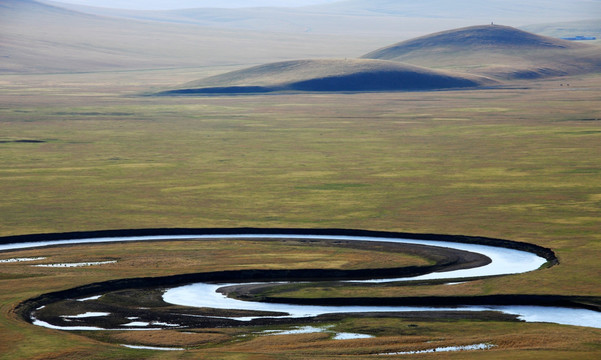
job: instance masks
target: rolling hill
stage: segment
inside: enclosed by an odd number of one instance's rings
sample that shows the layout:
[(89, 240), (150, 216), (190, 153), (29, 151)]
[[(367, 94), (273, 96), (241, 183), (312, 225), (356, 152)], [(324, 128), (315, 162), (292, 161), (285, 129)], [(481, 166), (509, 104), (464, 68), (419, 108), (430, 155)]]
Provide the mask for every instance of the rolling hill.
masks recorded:
[(257, 93), (281, 91), (326, 91), (330, 92), (379, 91), (409, 91), (475, 87), (493, 83), (493, 81), (482, 77), (432, 70), (421, 67), (389, 61), (357, 59), (349, 60), (339, 59), (329, 60), (301, 60), (271, 63), (207, 78), (186, 84), (179, 88), (163, 92), (160, 95), (179, 95), (233, 93)]
[(191, 24), (159, 22), (118, 18), (80, 12), (31, 0), (0, 0), (0, 73), (52, 73), (127, 70), (185, 67), (226, 66), (241, 66), (309, 57), (327, 57), (352, 55), (357, 56), (373, 47), (374, 38), (358, 38), (351, 42), (346, 40), (348, 36), (320, 36), (309, 34), (301, 35), (230, 29), (219, 29)]
[(361, 57), (365, 59), (387, 60), (420, 65), (440, 69), (450, 69), (503, 79), (523, 79), (580, 74), (601, 71), (601, 47), (537, 35), (510, 27), (494, 25), (468, 27), (441, 32), (398, 43), (371, 52)]
[(528, 24), (553, 21), (581, 20), (592, 17), (598, 17), (601, 4), (598, 0), (582, 0), (560, 1), (536, 0), (525, 1), (515, 0), (463, 0), (459, 2), (444, 0), (423, 0), (419, 1), (407, 0), (347, 0), (327, 4), (317, 5), (312, 8), (331, 12), (361, 14), (369, 13), (374, 14), (381, 14), (424, 17), (443, 19), (460, 19), (464, 21), (494, 21), (515, 24)]
[(588, 45), (534, 34), (510, 27), (490, 24), (485, 26), (474, 26), (441, 32), (402, 42), (370, 52), (359, 59), (299, 60), (271, 63), (219, 75), (192, 82), (175, 89), (161, 92), (162, 95), (220, 94), (227, 93), (262, 93), (280, 91), (325, 91), (334, 92), (357, 91), (414, 91), (487, 86), (508, 80), (540, 78), (597, 72), (601, 72), (601, 47)]
[(273, 31), (287, 33), (339, 34), (361, 36), (393, 37), (393, 42), (446, 29), (459, 27), (467, 24), (495, 22), (516, 26), (545, 22), (570, 21), (580, 21), (601, 14), (601, 2), (597, 0), (572, 0), (568, 2), (541, 0), (524, 1), (520, 0), (463, 0), (459, 3), (446, 0), (339, 0), (317, 5), (294, 8), (287, 7), (294, 1), (269, 1), (273, 6), (256, 8), (256, 1), (234, 1), (235, 8), (225, 8), (233, 1), (224, 2), (212, 1), (183, 1), (196, 8), (155, 11), (138, 11), (106, 8), (117, 1), (105, 1), (85, 2), (94, 5), (103, 4), (104, 8), (67, 4), (61, 3), (61, 6), (92, 14), (133, 19), (142, 19), (172, 23), (182, 23), (226, 29), (243, 29), (253, 31)]
[(464, 20), (433, 18), (418, 16), (406, 17), (400, 14), (374, 13), (367, 11), (353, 12), (340, 11), (336, 8), (304, 7), (298, 8), (276, 7), (263, 7), (221, 8), (217, 7), (164, 10), (132, 10), (96, 7), (50, 2), (44, 2), (78, 11), (83, 13), (115, 18), (159, 22), (169, 24), (185, 24), (220, 29), (239, 30), (303, 35), (312, 34), (322, 36), (338, 35), (348, 37), (351, 33), (357, 41), (363, 38), (370, 38), (372, 43), (386, 44), (399, 38), (400, 33), (404, 39), (452, 27), (461, 26)]
[[(0, 71), (7, 73), (44, 73), (150, 69), (184, 67), (227, 66), (239, 67), (269, 62), (308, 58), (356, 57), (374, 48), (399, 40), (465, 24), (466, 17), (483, 18), (487, 11), (498, 7), (477, 6), (473, 9), (457, 9), (441, 18), (436, 9), (443, 4), (438, 0), (421, 2), (348, 0), (325, 5), (296, 8), (199, 9), (164, 11), (133, 11), (72, 6), (41, 0), (1, 0), (0, 6)], [(534, 77), (549, 74), (568, 74), (598, 68), (594, 64), (598, 55), (593, 48), (570, 49), (569, 57), (551, 50), (533, 57), (508, 52), (483, 52), (475, 48), (469, 51), (431, 47), (406, 53), (394, 60), (440, 69), (457, 70), (501, 78)], [(599, 5), (599, 1), (576, 1), (569, 12), (564, 4), (554, 4), (543, 9), (556, 15), (564, 11), (567, 19), (582, 15), (586, 3)], [(508, 19), (533, 4), (519, 4), (513, 0), (505, 4)], [(485, 63), (492, 58), (496, 60), (494, 64)], [(544, 62), (552, 58), (551, 65)], [(517, 69), (517, 75), (511, 73)]]

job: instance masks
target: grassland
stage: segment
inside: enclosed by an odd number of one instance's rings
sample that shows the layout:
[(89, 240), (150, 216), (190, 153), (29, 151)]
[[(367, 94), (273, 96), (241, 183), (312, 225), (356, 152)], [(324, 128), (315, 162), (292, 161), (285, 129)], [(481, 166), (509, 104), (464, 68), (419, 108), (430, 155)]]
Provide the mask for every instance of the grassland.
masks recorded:
[[(0, 188), (0, 235), (103, 229), (161, 227), (327, 227), (475, 235), (525, 241), (552, 248), (561, 260), (558, 266), (531, 273), (464, 284), (453, 290), (467, 295), (513, 293), (601, 296), (599, 214), (601, 199), (601, 91), (601, 77), (594, 76), (519, 83), (516, 87), (482, 91), (155, 98), (138, 96), (152, 83), (157, 89), (216, 73), (210, 69), (44, 75), (4, 75), (0, 77)], [(212, 336), (228, 338), (218, 346), (182, 353), (168, 354), (126, 349), (77, 335), (34, 327), (17, 320), (10, 310), (19, 302), (43, 292), (116, 277), (133, 277), (145, 271), (164, 273), (186, 270), (165, 268), (157, 256), (156, 266), (113, 272), (111, 266), (76, 270), (48, 270), (43, 274), (9, 270), (21, 265), (0, 268), (1, 327), (0, 358), (137, 358), (141, 357), (182, 358), (332, 358), (343, 354), (365, 359), (378, 352), (420, 348), (428, 341), (460, 345), (491, 341), (499, 346), (489, 351), (441, 355), (450, 358), (597, 358), (601, 350), (601, 332), (592, 329), (543, 324), (456, 320), (440, 321), (358, 318), (333, 321), (335, 326), (349, 331), (373, 333), (378, 338), (338, 342), (328, 339), (327, 334), (263, 337), (242, 341), (234, 335), (252, 330), (215, 330)], [(89, 261), (125, 256), (125, 247), (112, 254), (100, 249), (84, 251)], [(402, 289), (413, 295), (447, 294), (448, 286)], [(302, 250), (304, 257), (323, 266), (323, 248)], [(288, 266), (295, 258), (283, 256), (273, 260), (275, 266)], [(62, 254), (61, 262), (80, 257), (76, 252)], [(399, 292), (398, 288), (380, 290), (379, 297)], [(213, 268), (213, 262), (207, 262), (193, 271)], [(312, 289), (298, 296), (314, 296), (319, 289)], [(148, 247), (148, 260), (156, 257)], [(244, 251), (263, 253), (257, 248)]]

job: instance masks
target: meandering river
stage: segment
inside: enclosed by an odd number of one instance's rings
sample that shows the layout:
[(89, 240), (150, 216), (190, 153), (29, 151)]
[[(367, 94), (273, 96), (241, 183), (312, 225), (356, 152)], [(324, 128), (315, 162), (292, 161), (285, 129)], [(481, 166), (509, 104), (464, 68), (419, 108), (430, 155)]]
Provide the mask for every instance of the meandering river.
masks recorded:
[[(499, 311), (504, 313), (517, 315), (520, 319), (530, 322), (548, 322), (561, 324), (601, 328), (601, 313), (592, 310), (555, 307), (531, 306), (485, 306), (435, 307), (377, 306), (316, 306), (247, 302), (226, 297), (216, 290), (221, 287), (234, 284), (212, 284), (198, 283), (173, 288), (166, 291), (163, 298), (167, 302), (179, 305), (227, 309), (287, 312), (288, 317), (304, 317), (330, 313), (433, 311)], [(64, 240), (42, 241), (6, 244), (0, 244), (0, 251), (69, 244), (80, 244), (110, 242), (164, 240), (252, 238), (266, 238), (323, 239), (353, 241), (371, 241), (415, 244), (448, 248), (478, 253), (489, 257), (492, 261), (487, 265), (477, 268), (438, 272), (410, 278), (380, 279), (365, 280), (375, 282), (435, 279), (451, 279), (460, 278), (464, 281), (469, 278), (496, 275), (504, 275), (522, 273), (536, 270), (548, 261), (544, 258), (530, 252), (494, 246), (442, 241), (362, 236), (283, 234), (258, 234), (249, 234), (205, 235), (207, 234), (132, 236), (88, 238)], [(71, 330), (67, 327), (60, 328), (64, 330)]]

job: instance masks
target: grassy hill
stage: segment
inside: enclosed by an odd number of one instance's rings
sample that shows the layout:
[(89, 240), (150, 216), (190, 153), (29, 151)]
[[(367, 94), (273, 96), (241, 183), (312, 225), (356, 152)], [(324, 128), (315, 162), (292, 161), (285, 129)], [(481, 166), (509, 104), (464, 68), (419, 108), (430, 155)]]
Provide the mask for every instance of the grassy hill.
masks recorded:
[(354, 41), (343, 41), (347, 36), (318, 36), (310, 34), (296, 35), (232, 29), (219, 29), (188, 24), (179, 24), (116, 18), (79, 12), (30, 0), (2, 0), (0, 4), (0, 73), (49, 73), (152, 69), (159, 68), (218, 66), (245, 66), (268, 62), (310, 57), (357, 56), (373, 47), (373, 39), (358, 38)]
[(601, 71), (601, 47), (593, 46), (534, 34), (506, 26), (487, 25), (462, 28), (437, 33), (402, 42), (376, 50), (365, 55), (361, 58), (388, 60), (417, 64), (434, 68), (444, 68), (464, 71), (476, 74), (505, 79), (517, 79), (578, 74)]
[(360, 59), (346, 60), (299, 60), (271, 63), (211, 77), (186, 84), (179, 88), (160, 93), (164, 95), (227, 93), (256, 93), (281, 91), (396, 91), (432, 90), (467, 87), (476, 87), (496, 83), (491, 79), (504, 80), (527, 79), (588, 73), (601, 71), (601, 47), (532, 34), (509, 26), (492, 25), (474, 26), (441, 32), (402, 42), (370, 52)]
[[(0, 71), (11, 73), (77, 72), (213, 66), (234, 66), (238, 68), (255, 64), (304, 58), (356, 57), (372, 49), (395, 41), (465, 24), (481, 18), (486, 9), (478, 10), (480, 15), (466, 18), (466, 13), (438, 17), (435, 12), (428, 13), (427, 9), (435, 9), (438, 3), (431, 1), (411, 5), (404, 2), (378, 1), (374, 2), (346, 1), (321, 6), (290, 9), (267, 8), (257, 9), (204, 9), (161, 11), (131, 11), (60, 5), (56, 3), (30, 0), (5, 0), (0, 3)], [(454, 70), (469, 71), (475, 74), (498, 75), (498, 73), (471, 71), (490, 59), (489, 53), (458, 53), (456, 49), (429, 49), (403, 55), (403, 59), (395, 59), (422, 66)], [(575, 72), (558, 68), (554, 65), (538, 64), (538, 60), (505, 53), (495, 53), (496, 67), (510, 66), (500, 71), (502, 77), (518, 64), (518, 76), (535, 76), (540, 73), (562, 74)], [(582, 48), (576, 61), (569, 57), (556, 60), (587, 71), (598, 54)], [(557, 53), (540, 53), (538, 58), (555, 58)], [(520, 7), (511, 1), (511, 14), (519, 13)], [(564, 8), (554, 5), (545, 9), (557, 13)], [(566, 19), (574, 17), (575, 12), (566, 11)]]
[(215, 76), (186, 84), (181, 88), (161, 93), (166, 95), (212, 93), (237, 93), (287, 91), (396, 91), (427, 90), (470, 87), (474, 87), (492, 83), (491, 80), (480, 77), (433, 70), (411, 65), (406, 65), (391, 61), (356, 59), (348, 60), (338, 59), (328, 60), (300, 60), (272, 63)]

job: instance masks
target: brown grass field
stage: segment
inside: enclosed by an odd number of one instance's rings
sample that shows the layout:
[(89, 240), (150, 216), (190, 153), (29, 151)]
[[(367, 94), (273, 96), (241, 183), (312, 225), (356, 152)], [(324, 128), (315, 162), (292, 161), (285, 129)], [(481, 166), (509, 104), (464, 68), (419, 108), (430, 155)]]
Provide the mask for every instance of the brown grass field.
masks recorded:
[[(599, 215), (601, 200), (601, 77), (597, 75), (518, 82), (514, 86), (488, 90), (398, 93), (312, 94), (212, 97), (146, 97), (139, 94), (215, 74), (218, 68), (41, 75), (0, 75), (0, 235), (107, 229), (164, 227), (262, 227), (345, 228), (485, 236), (529, 242), (554, 249), (560, 260), (560, 265), (526, 274), (481, 280), (456, 286), (392, 287), (353, 289), (373, 296), (424, 295), (545, 294), (601, 296), (601, 241)], [(107, 279), (262, 266), (271, 268), (301, 266), (358, 268), (379, 262), (409, 264), (425, 260), (401, 255), (332, 248), (231, 241), (203, 243), (181, 242), (39, 249), (0, 254), (0, 259), (46, 255), (53, 262), (120, 260), (117, 264), (73, 269), (39, 269), (23, 264), (0, 264), (0, 359), (207, 358), (232, 359), (383, 358), (372, 354), (481, 343), (496, 344), (491, 350), (413, 355), (418, 358), (555, 359), (595, 359), (601, 355), (601, 330), (548, 324), (501, 321), (351, 317), (330, 322), (337, 330), (373, 334), (373, 339), (335, 341), (326, 334), (264, 336), (252, 335), (261, 328), (203, 329), (186, 333), (173, 330), (157, 332), (69, 333), (32, 326), (18, 319), (12, 310), (19, 302), (42, 293)], [(163, 346), (192, 346), (186, 353), (127, 349), (118, 345), (123, 342)], [(349, 289), (303, 288), (297, 296), (353, 296)]]

